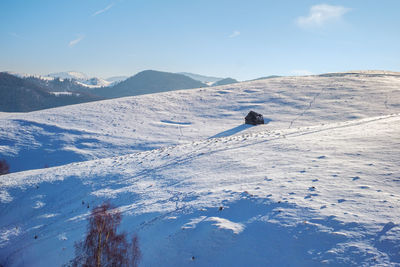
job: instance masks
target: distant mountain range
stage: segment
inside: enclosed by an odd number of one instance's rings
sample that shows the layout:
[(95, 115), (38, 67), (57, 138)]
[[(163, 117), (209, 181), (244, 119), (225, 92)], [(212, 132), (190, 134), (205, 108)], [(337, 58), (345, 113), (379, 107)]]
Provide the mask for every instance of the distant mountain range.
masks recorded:
[(74, 79), (80, 81), (84, 80), (88, 80), (89, 78), (87, 75), (81, 72), (70, 71), (68, 72), (63, 72), (53, 73), (46, 75), (48, 77), (64, 79)]
[(226, 78), (215, 82), (214, 84), (213, 82), (213, 86), (217, 86), (230, 84), (237, 83), (238, 81), (232, 78)]
[(184, 72), (182, 72), (178, 74), (182, 74), (191, 78), (195, 80), (197, 80), (208, 85), (209, 86), (217, 86), (230, 84), (237, 83), (238, 81), (232, 78), (223, 78), (217, 77), (207, 76), (196, 74)]
[(117, 77), (113, 77), (106, 79), (99, 78), (95, 77), (90, 78), (85, 74), (81, 72), (70, 71), (68, 72), (64, 72), (54, 73), (48, 74), (45, 78), (50, 77), (48, 78), (59, 79), (67, 79), (74, 80), (81, 85), (90, 88), (94, 88), (111, 86), (128, 78), (129, 77), (123, 76)]
[(118, 76), (105, 79), (90, 77), (83, 73), (74, 71), (54, 73), (43, 76), (24, 74), (2, 72), (0, 76), (0, 111), (7, 112), (25, 112), (67, 105), (112, 98), (131, 96), (186, 89), (198, 88), (236, 83), (237, 81), (231, 78), (222, 78), (206, 76), (190, 73), (173, 73), (150, 70), (146, 70), (128, 78), (125, 76)]
[(3, 72), (0, 75), (0, 111), (7, 112), (26, 112), (43, 109), (81, 103), (99, 100), (103, 99), (103, 98), (83, 92), (71, 92), (73, 91), (55, 92), (51, 91), (45, 86), (33, 79), (36, 78), (22, 78)]
[(192, 73), (185, 72), (181, 72), (177, 74), (181, 74), (184, 75), (193, 79), (209, 85), (221, 80), (225, 79), (224, 78), (208, 76), (201, 75)]
[(106, 79), (107, 81), (113, 83), (111, 84), (115, 84), (123, 81), (127, 79), (128, 78), (130, 77), (127, 76), (112, 76), (114, 77), (110, 77)]
[(207, 85), (201, 82), (181, 74), (172, 73), (149, 70), (145, 70), (111, 87), (99, 88), (94, 91), (94, 93), (100, 96), (108, 98), (112, 98), (138, 95), (162, 92), (174, 90), (197, 88), (203, 87), (207, 87)]
[(248, 81), (253, 81), (267, 79), (278, 78), (283, 76), (275, 75), (269, 75), (271, 76), (266, 76), (250, 80)]

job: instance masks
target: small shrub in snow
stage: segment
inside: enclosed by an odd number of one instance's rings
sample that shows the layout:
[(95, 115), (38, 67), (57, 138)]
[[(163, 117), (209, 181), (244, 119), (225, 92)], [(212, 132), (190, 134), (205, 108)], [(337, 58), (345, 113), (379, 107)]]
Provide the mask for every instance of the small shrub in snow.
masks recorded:
[(6, 160), (0, 160), (0, 175), (8, 174), (9, 172), (9, 167), (10, 169), (8, 162), (7, 164)]
[(103, 266), (109, 266), (134, 267), (138, 266), (141, 255), (138, 243), (138, 239), (136, 235), (134, 235), (131, 242), (128, 242), (126, 233), (117, 234), (117, 229), (121, 221), (122, 216), (120, 211), (107, 202), (93, 209), (90, 215), (87, 233), (85, 240), (76, 244), (75, 245), (75, 258), (70, 262), (70, 266), (85, 266), (89, 267), (94, 266), (98, 267)]

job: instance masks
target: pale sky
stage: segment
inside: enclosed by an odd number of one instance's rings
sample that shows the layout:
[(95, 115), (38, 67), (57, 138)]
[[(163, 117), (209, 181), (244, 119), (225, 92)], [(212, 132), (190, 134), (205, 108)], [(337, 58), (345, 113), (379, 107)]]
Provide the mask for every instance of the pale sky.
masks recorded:
[(46, 0), (1, 0), (0, 5), (0, 71), (11, 71), (34, 74), (42, 74), (65, 71), (77, 71), (104, 78), (121, 75), (131, 76), (142, 70), (150, 69), (173, 72), (187, 72), (245, 80), (270, 75), (296, 75), (367, 69), (400, 71), (400, 0), (374, 1), (368, 0), (317, 1), (305, 0), (260, 1), (212, 0), (167, 0), (68, 0), (62, 1)]

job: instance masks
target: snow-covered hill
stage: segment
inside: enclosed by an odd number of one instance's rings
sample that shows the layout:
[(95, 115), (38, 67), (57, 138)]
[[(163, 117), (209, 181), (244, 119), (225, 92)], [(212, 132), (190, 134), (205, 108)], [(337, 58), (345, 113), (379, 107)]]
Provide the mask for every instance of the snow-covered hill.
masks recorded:
[(39, 79), (46, 80), (53, 80), (57, 78), (63, 80), (67, 79), (74, 80), (79, 84), (88, 88), (95, 88), (111, 86), (116, 84), (127, 79), (127, 76), (117, 76), (111, 77), (104, 79), (97, 77), (90, 77), (86, 74), (81, 72), (73, 71), (62, 72), (52, 73), (45, 75), (36, 75), (32, 74), (12, 72), (10, 71), (6, 73), (22, 78), (34, 77)]
[(112, 76), (114, 77), (110, 77), (105, 80), (111, 83), (110, 84), (110, 85), (114, 85), (123, 81), (127, 79), (128, 78), (130, 77), (127, 76)]
[[(138, 233), (143, 254), (143, 266), (319, 266), (368, 266), (400, 264), (400, 194), (400, 76), (396, 74), (355, 72), (341, 75), (276, 78), (216, 87), (163, 93), (95, 102), (23, 114), (0, 114), (0, 154), (8, 160), (13, 171), (25, 170), (0, 177), (0, 257), (7, 266), (57, 266), (73, 258), (73, 243), (82, 239), (90, 209), (108, 198), (124, 212), (123, 230)], [(250, 109), (264, 114), (267, 125), (252, 127), (243, 125), (243, 118)]]
[(101, 78), (93, 77), (91, 78), (85, 74), (81, 72), (71, 71), (67, 72), (63, 72), (55, 73), (48, 74), (45, 78), (58, 78), (63, 80), (65, 79), (69, 79), (74, 80), (80, 85), (89, 88), (93, 88), (106, 87), (111, 85), (114, 83), (107, 80)]
[(47, 75), (48, 77), (64, 79), (68, 79), (83, 80), (88, 80), (89, 78), (85, 73), (74, 71), (67, 71), (69, 72), (65, 72), (51, 73)]
[[(400, 78), (396, 76), (387, 76), (379, 77), (359, 74), (340, 77), (320, 77), (316, 76), (276, 78), (209, 88), (196, 89), (137, 96), (70, 106), (16, 115), (0, 114), (0, 140), (4, 140), (0, 145), (0, 154), (10, 162), (12, 171), (16, 171), (60, 165), (71, 162), (120, 155), (220, 136), (262, 129), (282, 129), (365, 118), (400, 112)], [(243, 125), (245, 116), (249, 110), (254, 110), (263, 114), (268, 124), (254, 128)]]

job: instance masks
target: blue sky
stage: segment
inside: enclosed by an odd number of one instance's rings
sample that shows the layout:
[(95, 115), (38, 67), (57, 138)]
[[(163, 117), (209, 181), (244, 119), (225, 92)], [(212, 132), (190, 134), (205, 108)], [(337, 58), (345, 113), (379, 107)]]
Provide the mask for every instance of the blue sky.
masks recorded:
[(0, 0), (0, 71), (12, 71), (36, 74), (74, 70), (105, 78), (118, 75), (131, 75), (146, 69), (179, 72), (183, 71), (245, 80), (274, 74), (285, 75), (333, 72), (360, 69), (380, 69), (400, 71), (400, 0), (373, 1), (369, 0), (319, 1), (305, 0), (283, 0), (279, 1), (255, 0), (240, 1), (232, 0), (158, 0), (57, 0)]

